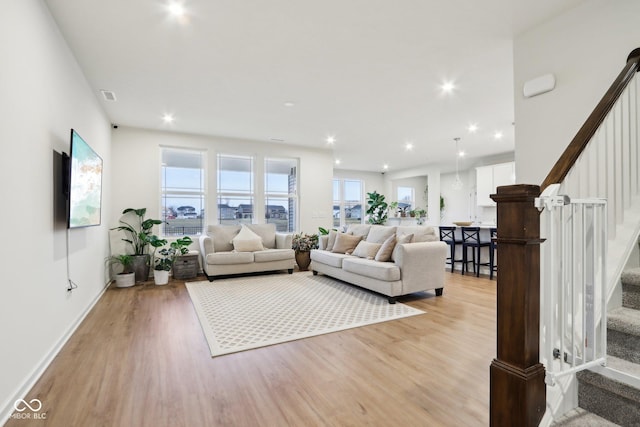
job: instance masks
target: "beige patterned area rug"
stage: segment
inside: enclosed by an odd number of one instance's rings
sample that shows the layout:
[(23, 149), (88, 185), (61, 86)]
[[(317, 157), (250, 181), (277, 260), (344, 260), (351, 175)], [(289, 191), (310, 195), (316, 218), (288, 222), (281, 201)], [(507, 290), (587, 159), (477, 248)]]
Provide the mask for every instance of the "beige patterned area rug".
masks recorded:
[(313, 276), (310, 272), (291, 274), (278, 274), (217, 280), (185, 283), (211, 350), (212, 357), (357, 327), (425, 313), (401, 303), (391, 304), (384, 297), (324, 276)]

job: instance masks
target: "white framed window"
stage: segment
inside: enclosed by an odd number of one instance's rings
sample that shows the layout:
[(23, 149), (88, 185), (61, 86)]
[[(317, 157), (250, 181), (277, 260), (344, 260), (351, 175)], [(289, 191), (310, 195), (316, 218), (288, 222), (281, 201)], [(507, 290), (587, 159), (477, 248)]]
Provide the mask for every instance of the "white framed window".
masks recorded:
[(397, 192), (398, 208), (403, 210), (407, 213), (415, 208), (415, 189), (412, 187), (397, 186)]
[(297, 159), (289, 158), (276, 159), (274, 158), (265, 158), (265, 223), (276, 223), (276, 230), (283, 232), (294, 232), (297, 228), (298, 197), (297, 194), (297, 177), (298, 163)]
[(161, 235), (166, 236), (199, 235), (203, 232), (205, 215), (206, 197), (206, 190), (205, 186), (206, 178), (206, 153), (202, 150), (165, 147), (161, 147), (161, 215), (164, 222), (161, 226)]
[(342, 179), (333, 179), (333, 226), (336, 227), (352, 224), (362, 224), (366, 208), (363, 207), (363, 192), (364, 186), (362, 180)]
[(246, 156), (226, 155), (218, 154), (217, 161), (218, 183), (217, 196), (218, 220), (220, 224), (232, 224), (251, 223), (254, 216), (254, 157)]

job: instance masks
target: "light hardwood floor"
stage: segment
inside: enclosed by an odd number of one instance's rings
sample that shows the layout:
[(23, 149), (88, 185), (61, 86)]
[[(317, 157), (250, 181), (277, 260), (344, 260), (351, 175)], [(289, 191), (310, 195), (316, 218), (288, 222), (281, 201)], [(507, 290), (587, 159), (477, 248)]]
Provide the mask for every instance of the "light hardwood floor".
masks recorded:
[(27, 400), (37, 398), (42, 401), (46, 420), (9, 420), (6, 427), (43, 426), (339, 426), (484, 426), (489, 425), (489, 366), (495, 356), (496, 340), (496, 281), (448, 273), (443, 297), (427, 292), (399, 300), (414, 307), (425, 310), (426, 314), (219, 357), (212, 358), (184, 284), (176, 281), (163, 288), (148, 284), (126, 289), (109, 289), (88, 316), (28, 395)]

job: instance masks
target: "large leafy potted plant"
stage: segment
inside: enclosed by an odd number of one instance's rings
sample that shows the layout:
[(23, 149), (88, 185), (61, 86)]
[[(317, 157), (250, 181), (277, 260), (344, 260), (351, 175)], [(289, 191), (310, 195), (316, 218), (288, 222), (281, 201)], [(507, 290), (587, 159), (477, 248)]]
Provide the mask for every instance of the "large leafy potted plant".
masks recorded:
[(367, 193), (368, 198), (367, 203), (368, 206), (366, 212), (368, 215), (368, 222), (371, 224), (384, 224), (387, 219), (387, 211), (388, 205), (385, 200), (385, 196), (374, 191), (375, 192)]
[[(183, 255), (188, 253), (188, 246), (192, 243), (192, 239), (186, 235), (185, 237), (177, 239), (176, 241), (170, 243), (169, 247), (164, 247), (157, 251), (154, 251), (154, 281), (156, 285), (164, 285), (168, 283), (169, 273), (173, 267), (176, 256)], [(156, 249), (161, 242), (161, 246), (165, 245), (167, 241), (163, 239), (158, 239), (152, 244)]]
[(126, 237), (122, 240), (130, 244), (133, 251), (132, 255), (133, 259), (132, 266), (135, 273), (135, 278), (137, 282), (147, 280), (149, 275), (150, 261), (149, 247), (151, 242), (155, 240), (160, 240), (153, 233), (153, 227), (162, 223), (162, 220), (150, 219), (145, 219), (146, 212), (146, 208), (135, 209), (128, 208), (122, 211), (123, 216), (132, 217), (133, 221), (128, 219), (120, 219), (121, 226), (111, 229), (125, 232)]
[(310, 256), (310, 250), (318, 248), (319, 235), (315, 234), (298, 233), (293, 236), (292, 241), (292, 248), (295, 252), (295, 258), (300, 271), (307, 271), (311, 261)]

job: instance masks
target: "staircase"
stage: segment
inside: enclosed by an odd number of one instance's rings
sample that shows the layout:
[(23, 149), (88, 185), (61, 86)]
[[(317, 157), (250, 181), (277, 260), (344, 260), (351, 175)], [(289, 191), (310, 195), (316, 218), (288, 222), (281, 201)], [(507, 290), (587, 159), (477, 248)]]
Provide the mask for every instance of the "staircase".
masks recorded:
[[(498, 258), (518, 267), (499, 274), (497, 290), (497, 356), (491, 363), (490, 418), (492, 427), (507, 425), (548, 426), (555, 416), (574, 406), (577, 398), (580, 408), (554, 425), (605, 425), (640, 426), (640, 269), (622, 273), (640, 235), (640, 77), (640, 47), (630, 53), (623, 69), (540, 185), (523, 184), (499, 187), (492, 198), (497, 204), (498, 230)], [(597, 205), (605, 199), (605, 215), (596, 220), (589, 205)], [(587, 207), (580, 213), (564, 209), (571, 205)], [(621, 304), (622, 293), (624, 297), (624, 307), (613, 309)]]
[(607, 326), (607, 346), (608, 350), (607, 367), (579, 372), (577, 376), (578, 382), (578, 397), (579, 409), (566, 415), (554, 425), (559, 426), (640, 426), (640, 268), (623, 271), (621, 278), (623, 294), (623, 307), (609, 311)]

